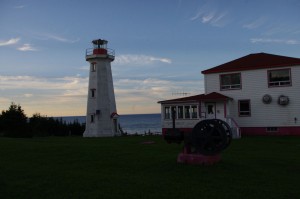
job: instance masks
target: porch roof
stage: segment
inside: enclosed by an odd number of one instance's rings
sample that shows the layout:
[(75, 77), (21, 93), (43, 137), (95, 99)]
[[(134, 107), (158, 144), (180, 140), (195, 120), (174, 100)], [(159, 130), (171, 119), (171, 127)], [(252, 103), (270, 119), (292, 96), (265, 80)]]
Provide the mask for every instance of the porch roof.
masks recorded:
[(222, 101), (231, 99), (233, 99), (229, 97), (222, 94), (215, 92), (211, 92), (213, 93), (205, 94), (207, 95), (203, 94), (186, 97), (174, 99), (169, 100), (159, 101), (158, 103), (162, 104), (177, 103), (193, 102), (206, 101)]

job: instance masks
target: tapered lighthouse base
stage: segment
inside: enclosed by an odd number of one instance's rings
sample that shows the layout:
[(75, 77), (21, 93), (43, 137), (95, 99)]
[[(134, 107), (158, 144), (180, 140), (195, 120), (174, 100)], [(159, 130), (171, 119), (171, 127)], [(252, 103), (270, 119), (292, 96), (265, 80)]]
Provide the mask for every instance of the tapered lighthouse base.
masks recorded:
[(109, 132), (84, 132), (83, 135), (83, 137), (112, 137), (117, 136), (115, 133)]
[(196, 165), (212, 165), (217, 163), (220, 162), (221, 158), (221, 156), (219, 154), (211, 156), (207, 156), (199, 154), (192, 154), (180, 153), (177, 158), (177, 162), (180, 163)]

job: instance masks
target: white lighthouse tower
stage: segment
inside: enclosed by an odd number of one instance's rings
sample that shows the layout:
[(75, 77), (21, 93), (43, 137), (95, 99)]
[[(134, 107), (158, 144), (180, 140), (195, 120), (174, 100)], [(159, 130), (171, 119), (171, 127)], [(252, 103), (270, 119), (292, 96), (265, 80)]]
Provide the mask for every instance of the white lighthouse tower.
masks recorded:
[(118, 122), (118, 116), (116, 106), (113, 83), (111, 67), (111, 63), (115, 58), (113, 50), (107, 48), (107, 40), (98, 39), (92, 41), (94, 48), (86, 50), (86, 61), (88, 61), (90, 65), (89, 79), (88, 94), (87, 107), (86, 124), (86, 128), (83, 137), (108, 137), (112, 136), (119, 135)]

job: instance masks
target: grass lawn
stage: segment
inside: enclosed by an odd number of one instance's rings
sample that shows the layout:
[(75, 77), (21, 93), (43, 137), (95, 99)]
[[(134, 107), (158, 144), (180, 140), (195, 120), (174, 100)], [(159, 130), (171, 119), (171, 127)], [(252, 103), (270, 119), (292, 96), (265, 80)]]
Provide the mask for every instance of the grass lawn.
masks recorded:
[[(160, 136), (140, 137), (95, 138), (67, 137), (51, 137), (26, 139), (0, 138), (0, 199), (25, 198), (36, 198), (40, 199), (53, 198), (130, 198), (154, 198), (158, 199), (165, 198), (204, 198), (237, 198), (241, 199), (248, 198), (269, 198), (287, 198), (291, 199), (300, 198), (300, 137), (248, 137), (233, 141), (229, 148), (222, 153), (222, 162), (212, 166), (201, 166), (177, 164), (176, 159), (183, 145), (165, 143)], [(147, 141), (153, 141), (153, 144), (142, 144)]]

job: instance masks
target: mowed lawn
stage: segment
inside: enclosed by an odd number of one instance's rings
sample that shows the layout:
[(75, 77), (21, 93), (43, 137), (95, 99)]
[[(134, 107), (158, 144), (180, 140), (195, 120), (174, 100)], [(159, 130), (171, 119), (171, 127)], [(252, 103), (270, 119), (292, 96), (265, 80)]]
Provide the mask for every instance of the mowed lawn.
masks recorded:
[(131, 137), (99, 138), (64, 137), (52, 137), (25, 139), (7, 138), (0, 138), (0, 199), (23, 198), (36, 198), (40, 199), (53, 198), (133, 198), (170, 198), (174, 199), (179, 198), (244, 198), (269, 198), (300, 198), (300, 137), (248, 137), (233, 141), (229, 148), (222, 153), (222, 162), (212, 166), (201, 166), (178, 164), (176, 158), (183, 145), (165, 143), (160, 136), (135, 136)]

